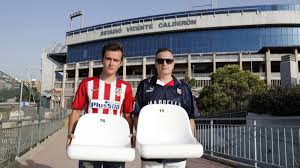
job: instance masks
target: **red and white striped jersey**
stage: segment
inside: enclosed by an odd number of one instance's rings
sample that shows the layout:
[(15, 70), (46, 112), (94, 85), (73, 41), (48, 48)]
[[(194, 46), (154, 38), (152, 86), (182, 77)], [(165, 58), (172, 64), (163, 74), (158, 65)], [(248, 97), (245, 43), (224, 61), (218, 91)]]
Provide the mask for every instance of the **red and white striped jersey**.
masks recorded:
[(113, 82), (109, 84), (106, 83), (98, 77), (92, 77), (82, 80), (77, 90), (74, 100), (72, 104), (73, 109), (81, 110), (86, 107), (85, 113), (101, 113), (106, 114), (121, 115), (122, 112), (129, 113), (133, 111), (133, 104), (134, 100), (132, 93), (132, 89), (129, 83), (119, 79), (117, 79)]

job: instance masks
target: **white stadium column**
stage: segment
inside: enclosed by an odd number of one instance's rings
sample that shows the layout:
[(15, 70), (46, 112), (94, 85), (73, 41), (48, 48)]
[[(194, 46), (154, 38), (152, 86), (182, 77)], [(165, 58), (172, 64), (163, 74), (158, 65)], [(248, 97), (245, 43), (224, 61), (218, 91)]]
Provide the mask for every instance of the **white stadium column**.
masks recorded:
[[(52, 81), (52, 88), (54, 88), (55, 89), (56, 88), (55, 84), (56, 76), (56, 72), (55, 74), (57, 66), (53, 64), (52, 67), (52, 78), (53, 76)], [(50, 104), (50, 108), (53, 109), (54, 107), (54, 96), (51, 96)], [(52, 90), (52, 95), (53, 93), (53, 89)]]
[(126, 72), (127, 60), (125, 57), (123, 60), (123, 79), (125, 82), (126, 78)]
[(142, 73), (142, 79), (146, 79), (146, 57), (143, 57), (142, 67), (143, 65), (142, 70), (143, 70)]
[(213, 72), (216, 72), (216, 53), (213, 53), (212, 61), (213, 63)]
[(270, 58), (271, 56), (270, 49), (267, 49), (266, 53), (265, 54), (266, 59), (265, 57), (266, 61), (266, 73), (267, 85), (271, 85), (271, 62)]
[(64, 107), (65, 101), (64, 94), (65, 96), (65, 87), (66, 83), (65, 85), (66, 81), (67, 73), (66, 72), (67, 64), (64, 64), (63, 67), (63, 76), (62, 89), (61, 104), (60, 102), (61, 107), (65, 108)]
[(89, 64), (89, 70), (88, 77), (92, 77), (93, 75), (93, 61), (90, 61)]
[[(239, 55), (239, 65), (241, 70), (243, 70), (242, 61), (242, 55), (243, 57), (242, 52), (240, 52)], [(252, 61), (252, 60), (251, 59), (251, 61)]]
[(51, 67), (52, 69), (52, 87), (50, 88), (56, 88), (55, 84), (56, 78), (56, 72), (57, 66), (53, 64)]
[(299, 84), (299, 62), (298, 64), (299, 59), (298, 56), (299, 56), (297, 47), (294, 52), (296, 60), (296, 66), (297, 80), (297, 84)]
[(187, 59), (188, 67), (188, 77), (191, 78), (192, 78), (192, 74), (191, 63), (191, 55), (188, 55)]
[(79, 77), (79, 64), (78, 61), (75, 65), (75, 76), (74, 89), (74, 93), (76, 93), (77, 87), (78, 84), (76, 84), (80, 81), (78, 81)]

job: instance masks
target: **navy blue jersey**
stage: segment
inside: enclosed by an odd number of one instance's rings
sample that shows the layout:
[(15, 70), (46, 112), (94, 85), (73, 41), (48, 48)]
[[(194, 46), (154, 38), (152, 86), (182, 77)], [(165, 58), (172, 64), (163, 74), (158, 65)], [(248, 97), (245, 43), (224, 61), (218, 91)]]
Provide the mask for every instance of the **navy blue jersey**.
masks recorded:
[[(135, 99), (135, 104), (133, 114), (138, 117), (140, 111), (145, 105), (152, 104), (171, 104), (180, 106), (184, 108), (188, 114), (189, 118), (192, 119), (198, 116), (199, 114), (198, 110), (194, 101), (191, 91), (189, 87), (185, 82), (181, 82), (173, 76), (174, 86), (164, 86), (157, 84), (157, 75), (149, 78), (142, 81), (141, 82), (138, 87)], [(163, 159), (165, 158), (157, 159), (149, 159), (141, 158), (141, 160), (146, 161), (155, 161), (160, 163), (177, 162), (183, 161), (186, 159)]]
[(163, 86), (156, 83), (157, 81), (157, 76), (154, 76), (141, 81), (137, 89), (136, 97), (135, 98), (134, 115), (139, 115), (140, 110), (146, 105), (151, 104), (171, 104), (180, 106), (184, 108), (187, 112), (190, 119), (192, 119), (198, 116), (200, 114), (195, 106), (194, 100), (190, 89), (188, 85), (184, 82), (180, 82), (176, 77), (172, 76), (174, 81), (174, 86)]

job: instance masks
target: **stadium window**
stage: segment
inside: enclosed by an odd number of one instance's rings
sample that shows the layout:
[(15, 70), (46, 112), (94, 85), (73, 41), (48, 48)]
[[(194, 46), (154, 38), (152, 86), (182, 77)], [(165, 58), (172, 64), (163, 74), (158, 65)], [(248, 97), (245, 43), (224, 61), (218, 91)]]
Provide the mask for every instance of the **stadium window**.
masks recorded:
[(203, 14), (200, 12), (196, 12), (198, 13), (192, 13), (188, 15), (190, 16), (201, 16)]
[(134, 20), (130, 23), (134, 24), (135, 23), (139, 23), (139, 20)]
[(228, 13), (227, 10), (218, 10), (220, 11), (215, 11), (214, 14), (227, 14)]
[(293, 35), (297, 36), (298, 35), (297, 28), (294, 27), (292, 30), (293, 30)]
[(292, 45), (296, 45), (296, 44), (292, 35), (288, 35), (287, 37), (288, 41), (288, 45), (291, 46)]
[(255, 8), (247, 8), (242, 10), (244, 11), (242, 12), (256, 12), (258, 10)]
[(122, 25), (127, 25), (132, 23), (128, 21), (127, 22), (123, 22)]
[(148, 22), (153, 20), (151, 19), (147, 18), (149, 19), (144, 19), (144, 22)]
[(188, 17), (188, 14), (182, 14), (180, 15), (175, 16), (178, 18), (187, 17)]
[(69, 36), (70, 36), (74, 33), (72, 32), (68, 32), (66, 33), (68, 37)]
[(163, 17), (157, 17), (152, 20), (163, 20), (165, 18)]
[(287, 30), (287, 34), (288, 36), (292, 36), (293, 34), (293, 28), (292, 27), (288, 27)]
[(171, 19), (176, 17), (173, 15), (164, 17), (166, 19)]

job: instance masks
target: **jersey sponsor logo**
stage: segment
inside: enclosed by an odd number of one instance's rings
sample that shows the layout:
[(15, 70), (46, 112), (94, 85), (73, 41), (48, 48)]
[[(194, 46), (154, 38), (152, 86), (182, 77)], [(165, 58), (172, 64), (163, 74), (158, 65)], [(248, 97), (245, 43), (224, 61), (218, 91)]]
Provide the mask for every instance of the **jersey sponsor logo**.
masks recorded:
[(181, 104), (179, 102), (171, 100), (152, 100), (147, 102), (149, 103), (147, 104), (168, 104), (181, 106)]
[(119, 110), (121, 107), (121, 106), (120, 102), (115, 101), (103, 100), (91, 100), (90, 107), (92, 108), (107, 109)]
[(115, 92), (116, 96), (120, 97), (122, 93), (122, 89), (120, 88), (116, 88)]
[(149, 89), (145, 91), (147, 92), (145, 93), (153, 92), (154, 91), (154, 87), (149, 87)]

